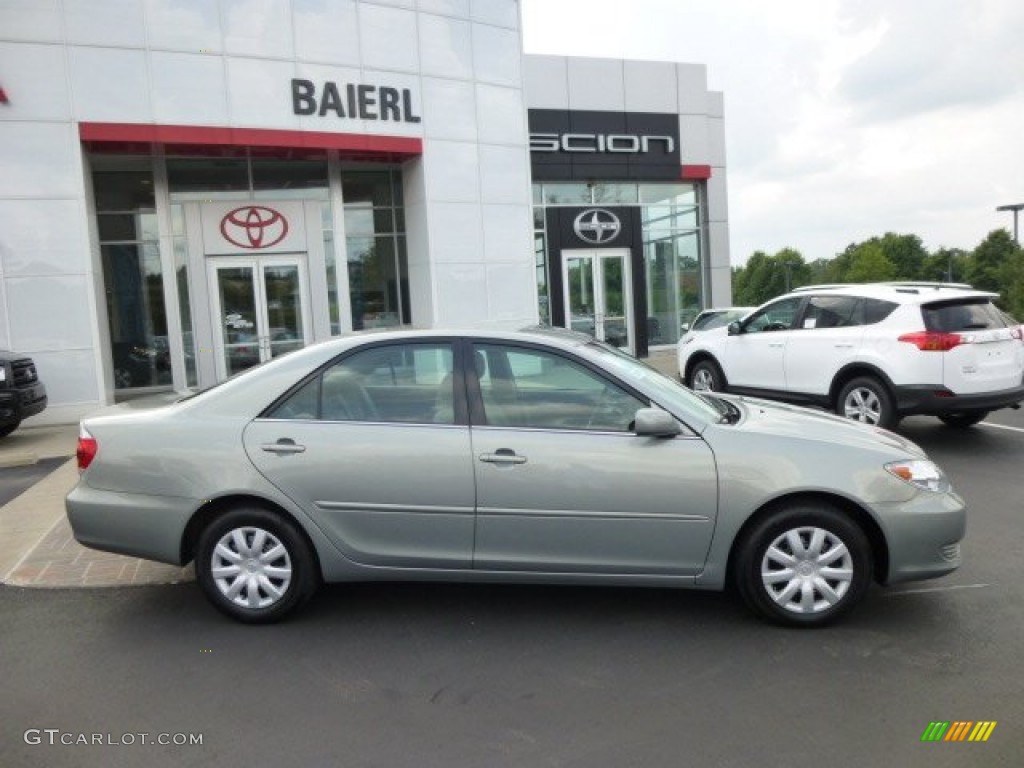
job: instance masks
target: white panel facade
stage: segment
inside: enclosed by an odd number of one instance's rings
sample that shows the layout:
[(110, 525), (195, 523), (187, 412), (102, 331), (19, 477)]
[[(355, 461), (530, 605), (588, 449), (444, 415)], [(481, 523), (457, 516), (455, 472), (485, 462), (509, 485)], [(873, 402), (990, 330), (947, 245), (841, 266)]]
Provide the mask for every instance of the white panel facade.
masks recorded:
[(528, 107), (535, 109), (569, 109), (568, 59), (564, 57), (543, 55), (529, 55), (524, 58), (524, 85), (528, 98)]
[(221, 57), (197, 53), (181, 53), (154, 51), (150, 58), (153, 110), (155, 121), (162, 124), (183, 125), (218, 125), (228, 122), (228, 94), (225, 80), (224, 65)]
[(569, 110), (599, 110), (623, 112), (626, 107), (623, 61), (604, 59), (570, 58), (568, 64)]
[(224, 48), (219, 5), (218, 0), (145, 0), (145, 12), (148, 45), (154, 49), (178, 51), (192, 53), (222, 53)]

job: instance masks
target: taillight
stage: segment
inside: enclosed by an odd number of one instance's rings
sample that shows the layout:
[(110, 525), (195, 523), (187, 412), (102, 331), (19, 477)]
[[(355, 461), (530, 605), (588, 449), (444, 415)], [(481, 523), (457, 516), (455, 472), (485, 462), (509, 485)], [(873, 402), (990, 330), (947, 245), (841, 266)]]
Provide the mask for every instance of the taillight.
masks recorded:
[(920, 351), (937, 351), (944, 352), (952, 349), (964, 342), (961, 336), (955, 333), (933, 332), (922, 331), (904, 334), (898, 337), (898, 341), (914, 344)]
[(79, 472), (84, 472), (90, 465), (97, 454), (98, 450), (98, 441), (81, 425), (76, 454), (78, 468)]

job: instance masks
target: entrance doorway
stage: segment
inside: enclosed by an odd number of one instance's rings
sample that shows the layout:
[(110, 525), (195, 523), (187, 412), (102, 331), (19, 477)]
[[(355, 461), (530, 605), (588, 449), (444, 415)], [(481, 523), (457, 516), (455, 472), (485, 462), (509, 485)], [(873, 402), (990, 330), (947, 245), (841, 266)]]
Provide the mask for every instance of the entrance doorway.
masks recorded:
[(587, 334), (634, 354), (634, 337), (630, 267), (630, 251), (626, 249), (609, 249), (577, 250), (562, 250), (562, 261), (565, 315), (564, 326)]
[(216, 257), (207, 259), (211, 314), (216, 367), (219, 380), (303, 346), (310, 340), (309, 291), (305, 256), (274, 256), (253, 257)]

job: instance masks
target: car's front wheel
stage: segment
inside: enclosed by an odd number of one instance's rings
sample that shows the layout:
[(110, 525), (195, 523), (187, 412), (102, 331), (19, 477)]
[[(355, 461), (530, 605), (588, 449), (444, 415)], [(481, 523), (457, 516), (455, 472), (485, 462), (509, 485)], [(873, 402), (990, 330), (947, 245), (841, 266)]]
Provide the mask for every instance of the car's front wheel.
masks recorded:
[(863, 376), (851, 380), (840, 391), (836, 404), (836, 414), (852, 420), (888, 429), (894, 428), (898, 420), (893, 398), (885, 384), (873, 377)]
[(942, 422), (948, 426), (956, 428), (968, 428), (977, 424), (989, 415), (989, 411), (969, 411), (963, 412), (943, 414), (938, 417)]
[(863, 598), (870, 583), (872, 567), (871, 549), (866, 536), (855, 522), (831, 505), (804, 503), (781, 508), (759, 521), (740, 542), (734, 575), (737, 589), (747, 605), (758, 615), (776, 623), (806, 627), (822, 626), (844, 615)]
[(688, 384), (691, 389), (699, 392), (703, 391), (722, 392), (726, 387), (725, 377), (720, 367), (712, 360), (701, 360), (694, 365), (690, 372)]
[(4, 425), (0, 425), (0, 438), (5, 437), (10, 434), (17, 429), (21, 422), (22, 421), (18, 420)]
[(200, 537), (195, 561), (197, 579), (206, 596), (218, 610), (244, 623), (268, 623), (279, 621), (309, 598), (315, 590), (318, 582), (314, 557), (305, 539), (293, 524), (279, 515), (261, 508), (237, 507), (227, 511), (207, 526)]

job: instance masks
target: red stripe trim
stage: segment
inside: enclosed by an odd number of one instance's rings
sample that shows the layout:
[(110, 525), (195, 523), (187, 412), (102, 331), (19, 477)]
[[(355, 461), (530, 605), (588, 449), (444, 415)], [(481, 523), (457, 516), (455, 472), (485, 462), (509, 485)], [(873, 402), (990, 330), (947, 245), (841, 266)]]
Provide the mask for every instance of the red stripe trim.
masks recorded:
[(706, 180), (711, 178), (712, 174), (712, 169), (710, 165), (683, 165), (681, 168), (681, 180)]
[(82, 141), (97, 143), (145, 142), (159, 144), (171, 144), (205, 146), (234, 146), (321, 149), (333, 149), (346, 152), (375, 153), (413, 156), (422, 154), (422, 142), (421, 138), (340, 133), (263, 129), (170, 125), (79, 122), (79, 133)]

